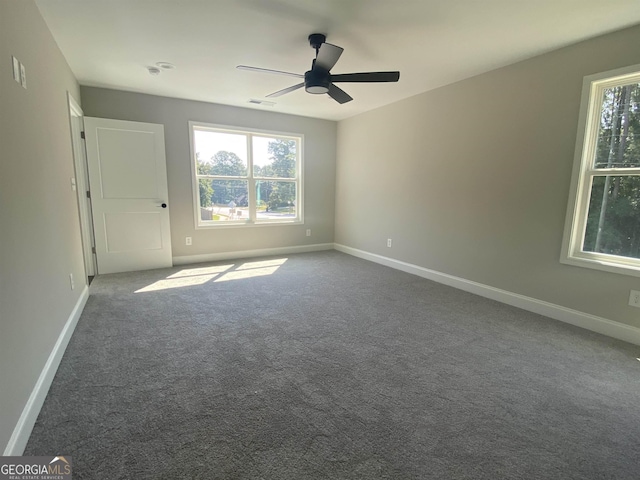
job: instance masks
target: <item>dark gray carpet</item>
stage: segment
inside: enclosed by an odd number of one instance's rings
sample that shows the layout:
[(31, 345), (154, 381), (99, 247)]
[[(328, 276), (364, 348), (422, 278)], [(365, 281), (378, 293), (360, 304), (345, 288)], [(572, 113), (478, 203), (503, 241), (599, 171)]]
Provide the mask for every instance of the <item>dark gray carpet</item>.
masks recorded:
[(278, 257), (101, 276), (92, 283), (91, 295), (59, 369), (24, 455), (72, 455), (76, 479), (381, 479), (639, 479), (640, 466), (640, 348), (573, 327), (356, 258), (332, 251), (290, 256), (278, 267)]

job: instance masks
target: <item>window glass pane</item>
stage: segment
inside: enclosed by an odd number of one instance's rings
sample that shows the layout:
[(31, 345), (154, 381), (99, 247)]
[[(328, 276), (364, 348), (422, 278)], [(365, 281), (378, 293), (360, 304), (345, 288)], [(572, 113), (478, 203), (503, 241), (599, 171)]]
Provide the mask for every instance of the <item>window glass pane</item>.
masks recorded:
[(226, 221), (249, 220), (248, 197), (248, 182), (244, 180), (230, 180), (204, 179), (200, 178), (199, 183), (200, 207), (200, 218), (204, 221), (217, 221), (222, 222)]
[(294, 219), (297, 217), (296, 192), (296, 182), (256, 180), (256, 187), (257, 220), (274, 220), (278, 219), (283, 220)]
[(598, 176), (593, 179), (583, 250), (633, 258), (640, 258), (640, 176)]
[(640, 84), (632, 84), (605, 89), (602, 100), (595, 161), (595, 168), (603, 168), (640, 167)]
[(196, 153), (197, 173), (203, 175), (247, 176), (247, 139), (245, 135), (194, 129), (194, 149)]
[(296, 178), (297, 141), (288, 139), (264, 137), (260, 136), (253, 136), (252, 140), (253, 158), (253, 172), (255, 177), (269, 177), (292, 178)]

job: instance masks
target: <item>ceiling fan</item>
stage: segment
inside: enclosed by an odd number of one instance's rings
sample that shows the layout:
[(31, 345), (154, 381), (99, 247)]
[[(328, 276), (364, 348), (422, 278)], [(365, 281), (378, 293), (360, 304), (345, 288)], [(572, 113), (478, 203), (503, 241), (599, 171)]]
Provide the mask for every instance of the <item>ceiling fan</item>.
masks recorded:
[(313, 61), (311, 69), (303, 74), (305, 75), (281, 71), (241, 65), (237, 65), (238, 69), (289, 76), (304, 79), (303, 82), (267, 95), (267, 97), (278, 97), (304, 87), (308, 93), (317, 94), (327, 94), (342, 105), (354, 99), (333, 83), (339, 82), (364, 83), (375, 82), (395, 82), (399, 80), (400, 72), (396, 71), (382, 72), (369, 72), (338, 74), (331, 74), (330, 72), (342, 54), (343, 48), (325, 42), (326, 38), (324, 34), (315, 33), (308, 37), (311, 47), (316, 50), (316, 57)]

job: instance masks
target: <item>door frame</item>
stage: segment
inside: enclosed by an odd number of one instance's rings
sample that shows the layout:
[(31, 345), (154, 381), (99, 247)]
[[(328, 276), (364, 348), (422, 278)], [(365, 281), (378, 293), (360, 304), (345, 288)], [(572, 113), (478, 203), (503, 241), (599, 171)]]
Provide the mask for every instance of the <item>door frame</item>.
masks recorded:
[(84, 115), (80, 106), (69, 91), (68, 96), (69, 116), (74, 164), (78, 210), (80, 223), (83, 253), (86, 274), (89, 278), (98, 274), (96, 256), (94, 252), (95, 246), (95, 242), (88, 175), (88, 170), (85, 144), (83, 139), (84, 127)]

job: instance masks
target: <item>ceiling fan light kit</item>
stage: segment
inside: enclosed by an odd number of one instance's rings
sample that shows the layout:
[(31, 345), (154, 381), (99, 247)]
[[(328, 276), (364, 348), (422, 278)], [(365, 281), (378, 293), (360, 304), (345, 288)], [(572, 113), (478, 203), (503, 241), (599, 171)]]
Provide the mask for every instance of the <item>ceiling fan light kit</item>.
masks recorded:
[(300, 78), (304, 78), (304, 82), (292, 86), (267, 95), (268, 98), (281, 96), (304, 87), (306, 92), (313, 94), (327, 94), (341, 105), (354, 99), (333, 83), (340, 82), (364, 83), (397, 82), (401, 73), (397, 71), (381, 72), (372, 72), (352, 73), (333, 75), (330, 72), (340, 57), (343, 51), (341, 47), (327, 43), (325, 34), (314, 33), (308, 36), (310, 46), (316, 50), (316, 57), (313, 61), (311, 69), (303, 75), (280, 71), (242, 65), (237, 65), (238, 69), (289, 76)]
[(306, 92), (313, 94), (321, 94), (328, 93), (331, 83), (329, 74), (318, 71), (311, 70), (305, 73), (305, 80), (304, 84)]

